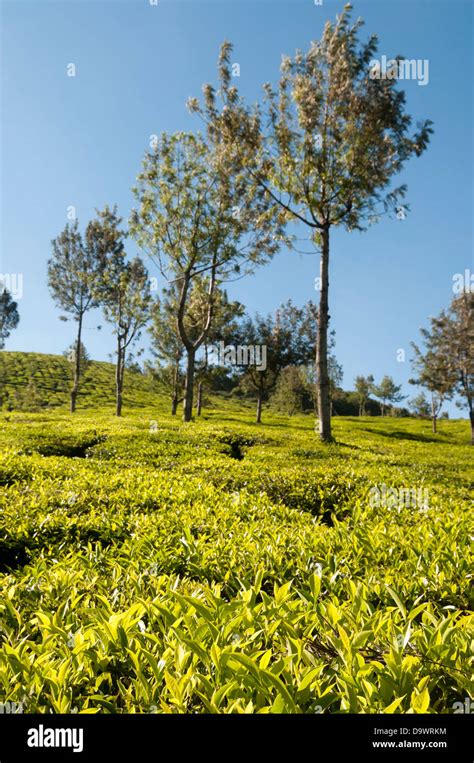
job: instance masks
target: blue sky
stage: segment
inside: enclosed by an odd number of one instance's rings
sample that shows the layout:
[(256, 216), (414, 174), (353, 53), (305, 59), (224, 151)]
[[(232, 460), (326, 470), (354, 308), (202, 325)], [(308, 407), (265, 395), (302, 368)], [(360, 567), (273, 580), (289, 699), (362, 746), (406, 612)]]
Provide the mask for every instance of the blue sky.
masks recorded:
[[(126, 219), (133, 204), (132, 188), (151, 134), (167, 131), (200, 129), (198, 118), (186, 113), (186, 98), (200, 94), (202, 83), (216, 80), (216, 60), (220, 43), (227, 38), (234, 43), (233, 61), (240, 64), (239, 89), (253, 102), (265, 81), (277, 81), (281, 54), (291, 54), (320, 36), (324, 23), (342, 9), (343, 3), (324, 0), (320, 7), (310, 0), (240, 2), (232, 0), (201, 1), (159, 0), (157, 7), (144, 0), (35, 2), (3, 0), (2, 5), (2, 127), (0, 273), (23, 273), (23, 295), (19, 303), (21, 323), (5, 345), (10, 350), (60, 353), (73, 341), (74, 324), (62, 322), (46, 287), (46, 268), (51, 241), (65, 226), (68, 207), (74, 206), (82, 227), (94, 215), (94, 208), (116, 203)], [(365, 234), (337, 232), (333, 235), (330, 278), (330, 310), (336, 335), (336, 353), (344, 369), (344, 386), (349, 389), (356, 374), (392, 375), (410, 397), (417, 391), (406, 382), (410, 376), (410, 341), (418, 339), (418, 328), (452, 300), (452, 277), (468, 268), (474, 273), (473, 242), (473, 156), (472, 105), (473, 99), (472, 4), (461, 0), (401, 1), (370, 0), (354, 3), (354, 15), (365, 18), (364, 35), (379, 34), (379, 54), (429, 60), (429, 83), (422, 87), (415, 81), (401, 82), (413, 120), (432, 118), (436, 132), (426, 153), (408, 164), (399, 179), (408, 184), (409, 217), (402, 221), (385, 219)], [(228, 289), (252, 311), (269, 312), (289, 298), (298, 304), (317, 298), (313, 281), (318, 272), (318, 257), (284, 252), (255, 274)], [(115, 345), (109, 331), (97, 332), (93, 327), (104, 322), (100, 315), (89, 314), (84, 340), (93, 358), (107, 360)], [(75, 63), (76, 77), (67, 77), (67, 64)], [(406, 362), (397, 362), (398, 349), (406, 350)]]

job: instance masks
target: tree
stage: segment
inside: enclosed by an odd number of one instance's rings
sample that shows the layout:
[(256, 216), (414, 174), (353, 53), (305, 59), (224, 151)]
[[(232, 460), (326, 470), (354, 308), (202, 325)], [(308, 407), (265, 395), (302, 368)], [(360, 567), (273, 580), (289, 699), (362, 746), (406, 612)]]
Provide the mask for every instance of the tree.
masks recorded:
[(257, 400), (256, 423), (261, 423), (262, 407), (275, 387), (280, 373), (283, 368), (294, 365), (299, 366), (307, 365), (312, 357), (314, 345), (314, 333), (315, 305), (310, 301), (302, 308), (295, 307), (289, 299), (286, 303), (281, 305), (274, 317), (270, 314), (265, 317), (256, 315), (254, 319), (248, 317), (243, 321), (238, 334), (238, 346), (245, 349), (258, 347), (265, 355), (265, 363), (260, 366), (256, 364), (247, 364), (243, 369), (240, 384), (241, 389), (254, 395)]
[(157, 374), (159, 380), (171, 394), (171, 414), (176, 415), (178, 406), (182, 399), (181, 393), (184, 382), (184, 377), (181, 369), (181, 365), (185, 349), (178, 330), (176, 318), (177, 312), (178, 295), (176, 288), (164, 289), (162, 298), (157, 298), (151, 307), (151, 325), (149, 329), (152, 340), (151, 351), (162, 365)]
[(379, 385), (372, 385), (371, 391), (381, 402), (381, 415), (384, 416), (385, 410), (387, 403), (393, 404), (404, 399), (405, 396), (400, 393), (401, 385), (396, 385), (393, 380), (392, 377), (385, 375), (382, 379)]
[(429, 418), (431, 413), (431, 408), (430, 403), (427, 398), (425, 394), (421, 392), (413, 398), (408, 401), (410, 407), (416, 416), (420, 418)]
[[(96, 289), (99, 281), (104, 254), (106, 254), (108, 242), (104, 241), (100, 236), (102, 229), (99, 221), (91, 221), (87, 226), (84, 244), (79, 228), (79, 223), (77, 219), (71, 224), (67, 224), (59, 236), (52, 240), (52, 256), (48, 262), (48, 285), (53, 298), (57, 305), (77, 322), (75, 361), (73, 365), (73, 377), (70, 395), (70, 410), (72, 414), (75, 410), (81, 375), (81, 345), (84, 315), (90, 310), (99, 306)], [(104, 212), (98, 214), (100, 219), (106, 219), (110, 213), (107, 207)], [(62, 320), (68, 320), (63, 315)]]
[(212, 361), (216, 343), (231, 341), (238, 328), (238, 319), (243, 317), (245, 310), (244, 306), (238, 301), (230, 301), (226, 291), (219, 288), (216, 292), (212, 322), (208, 337), (203, 345), (203, 356), (197, 368), (196, 375), (198, 386), (196, 405), (196, 415), (201, 415), (203, 404), (203, 392), (205, 384), (211, 384), (219, 373)]
[(435, 393), (448, 395), (456, 394), (465, 400), (469, 413), (471, 429), (471, 444), (474, 444), (474, 292), (466, 291), (454, 297), (448, 309), (442, 311), (437, 317), (431, 318), (431, 330), (422, 330), (426, 351), (424, 355), (420, 353), (415, 356), (423, 373), (420, 377), (425, 385), (430, 385)]
[(10, 336), (11, 331), (15, 329), (18, 326), (20, 318), (19, 317), (18, 306), (5, 286), (2, 279), (0, 279), (0, 349), (4, 348), (6, 339)]
[(307, 368), (300, 366), (288, 366), (283, 368), (277, 379), (275, 391), (271, 398), (271, 404), (278, 410), (290, 416), (303, 412), (312, 408), (314, 409), (314, 397), (308, 377)]
[(110, 255), (104, 266), (100, 288), (101, 302), (106, 320), (113, 325), (116, 338), (116, 415), (121, 417), (123, 398), (124, 375), (127, 351), (132, 344), (139, 339), (142, 329), (148, 321), (151, 301), (150, 284), (147, 271), (141, 259), (137, 257), (130, 261), (126, 261), (124, 250), (117, 250), (114, 254)]
[[(255, 189), (249, 190), (249, 183), (220, 149), (208, 146), (202, 137), (184, 133), (170, 135), (163, 133), (154, 150), (146, 154), (134, 193), (140, 204), (139, 210), (132, 210), (130, 229), (138, 243), (158, 265), (164, 277), (179, 287), (176, 319), (180, 337), (186, 351), (186, 374), (183, 407), (183, 421), (190, 421), (192, 417), (196, 353), (208, 338), (212, 325), (217, 289), (221, 283), (233, 276), (242, 276), (273, 255), (279, 247), (278, 231), (273, 223), (264, 193)], [(195, 308), (199, 300), (201, 321), (187, 326), (186, 318)]]
[(359, 416), (366, 416), (366, 406), (370, 396), (370, 393), (374, 384), (374, 377), (370, 375), (366, 377), (359, 375), (355, 377), (354, 383), (355, 385), (355, 390), (357, 394), (359, 403)]
[(203, 105), (195, 97), (187, 103), (191, 111), (199, 113), (207, 125), (209, 139), (227, 153), (247, 174), (256, 188), (263, 190), (280, 215), (280, 222), (297, 221), (309, 230), (313, 245), (320, 253), (320, 294), (316, 351), (318, 408), (320, 438), (325, 442), (331, 442), (330, 391), (328, 359), (330, 231), (334, 226), (342, 226), (347, 230), (364, 230), (384, 212), (396, 211), (406, 192), (406, 186), (391, 188), (391, 181), (412, 155), (419, 155), (425, 150), (432, 130), (430, 121), (423, 122), (415, 134), (409, 135), (411, 118), (405, 113), (405, 93), (396, 89), (396, 79), (375, 77), (371, 61), (377, 50), (377, 38), (372, 35), (366, 43), (359, 42), (358, 35), (362, 20), (350, 24), (351, 6), (347, 5), (334, 24), (327, 23), (320, 41), (312, 42), (307, 53), (298, 51), (293, 59), (284, 57), (277, 91), (269, 84), (265, 85), (263, 106), (248, 107), (231, 81), (231, 43), (222, 44), (219, 60), (219, 88), (205, 85)]
[(436, 329), (432, 336), (427, 329), (421, 328), (420, 332), (425, 342), (426, 351), (423, 353), (415, 343), (410, 343), (416, 355), (412, 361), (412, 366), (418, 376), (409, 380), (410, 383), (418, 385), (428, 390), (431, 400), (430, 405), (433, 433), (437, 432), (437, 420), (445, 400), (452, 397), (455, 380), (454, 370), (450, 365), (448, 358), (437, 350), (436, 344), (438, 340)]
[(462, 293), (453, 299), (448, 313), (440, 318), (441, 322), (444, 345), (448, 354), (449, 363), (455, 377), (454, 392), (466, 401), (469, 413), (471, 428), (471, 444), (474, 444), (474, 291)]

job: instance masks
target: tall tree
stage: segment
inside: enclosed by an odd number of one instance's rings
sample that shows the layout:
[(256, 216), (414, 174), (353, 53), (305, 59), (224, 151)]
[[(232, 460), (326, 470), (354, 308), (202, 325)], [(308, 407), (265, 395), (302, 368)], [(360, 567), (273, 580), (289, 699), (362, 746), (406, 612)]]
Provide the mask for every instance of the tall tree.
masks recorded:
[[(75, 344), (76, 350), (73, 365), (73, 375), (70, 396), (70, 410), (72, 414), (75, 410), (81, 375), (81, 355), (80, 351), (84, 317), (88, 310), (97, 307), (98, 303), (95, 292), (100, 270), (100, 262), (94, 250), (84, 243), (79, 228), (79, 223), (77, 219), (72, 224), (68, 223), (58, 237), (52, 240), (52, 256), (48, 262), (48, 283), (51, 294), (57, 305), (77, 323), (77, 330)], [(62, 316), (63, 321), (68, 319)]]
[[(176, 318), (179, 334), (186, 351), (186, 375), (183, 408), (183, 421), (190, 421), (192, 416), (196, 354), (208, 337), (212, 324), (217, 289), (221, 283), (233, 276), (241, 276), (274, 254), (279, 247), (278, 232), (268, 211), (268, 203), (263, 192), (251, 187), (244, 174), (235, 170), (235, 165), (220, 148), (210, 147), (201, 136), (182, 133), (171, 135), (163, 133), (154, 150), (146, 154), (134, 193), (141, 206), (131, 214), (130, 229), (137, 242), (156, 262), (165, 278), (179, 286), (179, 295)], [(186, 325), (186, 314), (190, 315), (189, 302), (198, 298), (203, 308), (201, 324)]]
[[(90, 310), (99, 306), (100, 298), (99, 288), (106, 258), (123, 249), (123, 232), (118, 230), (121, 220), (117, 215), (116, 206), (112, 210), (107, 206), (101, 211), (97, 210), (96, 218), (90, 221), (86, 228), (84, 240), (79, 230), (79, 223), (77, 219), (71, 224), (67, 224), (61, 234), (51, 242), (53, 253), (48, 263), (48, 282), (51, 294), (58, 305), (77, 322), (77, 331), (75, 343), (76, 349), (73, 365), (73, 378), (70, 396), (70, 411), (75, 411), (81, 376), (81, 346), (84, 316)], [(68, 319), (62, 315), (63, 321)]]
[(392, 377), (385, 375), (382, 379), (379, 385), (371, 384), (371, 390), (372, 394), (379, 398), (381, 403), (381, 415), (384, 416), (387, 403), (392, 404), (392, 405), (403, 400), (405, 396), (401, 392), (401, 385), (396, 385)]
[[(422, 379), (439, 394), (439, 390), (448, 390), (464, 399), (468, 409), (471, 428), (471, 444), (474, 444), (474, 291), (465, 291), (454, 297), (448, 309), (442, 311), (437, 317), (431, 318), (431, 330), (422, 330), (426, 351), (424, 355), (420, 353), (419, 360), (423, 374)], [(443, 386), (439, 387), (441, 381)]]
[(420, 332), (425, 342), (425, 353), (415, 343), (411, 343), (415, 355), (412, 361), (412, 365), (417, 377), (408, 380), (412, 383), (427, 389), (430, 394), (430, 407), (433, 433), (437, 432), (437, 420), (445, 400), (452, 397), (455, 384), (455, 372), (449, 361), (448, 357), (439, 352), (436, 345), (439, 340), (438, 331), (434, 331), (432, 336), (428, 330), (421, 328)]
[(0, 278), (0, 349), (4, 348), (6, 339), (8, 338), (12, 330), (13, 330), (18, 326), (20, 318), (19, 319), (18, 305), (13, 299), (10, 293), (6, 288), (2, 280)]
[(100, 290), (105, 319), (113, 325), (116, 338), (116, 415), (120, 417), (122, 412), (124, 377), (127, 351), (135, 341), (139, 339), (142, 329), (148, 321), (151, 302), (150, 283), (147, 270), (139, 256), (130, 261), (126, 261), (124, 251), (109, 258), (103, 271), (102, 282)]
[(374, 378), (372, 374), (366, 377), (360, 375), (356, 376), (354, 381), (356, 394), (357, 394), (359, 405), (359, 416), (364, 416), (366, 413), (366, 406), (372, 389), (374, 384)]
[(405, 111), (405, 97), (393, 78), (374, 78), (370, 64), (377, 50), (377, 38), (373, 35), (363, 44), (358, 36), (362, 21), (351, 22), (351, 6), (347, 5), (334, 24), (326, 24), (321, 40), (312, 42), (307, 53), (298, 51), (293, 58), (284, 57), (278, 89), (266, 84), (263, 104), (249, 108), (232, 83), (230, 58), (232, 47), (228, 41), (222, 45), (219, 60), (219, 88), (205, 85), (203, 105), (195, 97), (188, 102), (189, 108), (202, 116), (208, 126), (208, 137), (247, 173), (255, 187), (264, 191), (280, 214), (280, 221), (296, 221), (309, 228), (314, 246), (320, 253), (320, 294), (316, 354), (319, 431), (322, 441), (331, 442), (330, 391), (328, 356), (330, 231), (336, 226), (342, 226), (347, 230), (363, 230), (383, 212), (395, 211), (406, 193), (406, 186), (391, 187), (392, 179), (411, 156), (421, 154), (426, 147), (432, 130), (430, 121), (423, 122), (414, 134), (410, 134), (411, 118)]

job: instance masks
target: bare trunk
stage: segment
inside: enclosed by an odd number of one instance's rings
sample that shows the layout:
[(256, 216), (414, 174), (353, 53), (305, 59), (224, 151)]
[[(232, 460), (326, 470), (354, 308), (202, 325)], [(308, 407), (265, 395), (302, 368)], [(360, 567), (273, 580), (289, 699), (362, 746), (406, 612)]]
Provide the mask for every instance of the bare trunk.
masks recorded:
[(330, 385), (327, 356), (328, 342), (327, 338), (329, 319), (328, 295), (329, 283), (329, 228), (325, 227), (322, 233), (322, 246), (320, 262), (320, 279), (321, 285), (318, 318), (317, 344), (316, 351), (316, 362), (317, 376), (316, 385), (319, 425), (319, 434), (322, 442), (332, 442), (331, 424)]
[(122, 408), (123, 374), (123, 366), (124, 362), (123, 351), (119, 343), (118, 342), (117, 354), (116, 377), (116, 414), (119, 418), (121, 416)]
[(178, 365), (175, 366), (173, 385), (173, 389), (172, 404), (171, 413), (173, 416), (176, 415), (179, 401), (178, 383), (178, 379), (179, 371)]
[(74, 363), (74, 368), (73, 385), (70, 396), (70, 412), (74, 413), (76, 409), (76, 402), (79, 388), (81, 364), (81, 345), (82, 323), (83, 317), (81, 313), (78, 322), (78, 329), (76, 341), (76, 345)]
[(262, 407), (262, 396), (259, 394), (257, 401), (256, 422), (257, 423), (261, 423)]
[(203, 384), (201, 380), (198, 385), (197, 399), (196, 412), (197, 416), (201, 416), (202, 406), (202, 402)]
[(432, 401), (431, 405), (432, 411), (432, 429), (433, 433), (437, 433), (437, 415), (435, 407), (435, 403), (433, 398), (432, 396)]
[(474, 445), (474, 411), (471, 407), (470, 411), (470, 415), (471, 433), (471, 445)]
[(194, 381), (195, 361), (195, 349), (187, 349), (187, 361), (183, 407), (183, 419), (186, 423), (192, 420), (193, 401)]

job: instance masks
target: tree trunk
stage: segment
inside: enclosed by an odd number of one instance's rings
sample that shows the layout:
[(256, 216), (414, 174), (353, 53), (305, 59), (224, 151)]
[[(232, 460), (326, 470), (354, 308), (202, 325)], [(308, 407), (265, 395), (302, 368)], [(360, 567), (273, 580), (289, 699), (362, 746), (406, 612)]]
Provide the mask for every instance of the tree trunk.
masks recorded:
[(201, 416), (202, 406), (202, 402), (203, 384), (201, 380), (198, 385), (197, 399), (196, 412), (197, 416)]
[(183, 419), (186, 423), (192, 420), (193, 401), (194, 381), (195, 361), (195, 349), (187, 349), (187, 361), (183, 407)]
[(179, 367), (178, 363), (177, 363), (174, 370), (173, 387), (172, 405), (171, 412), (172, 416), (176, 415), (179, 401), (178, 383)]
[(319, 434), (322, 442), (329, 442), (333, 440), (331, 431), (330, 388), (330, 383), (328, 371), (328, 361), (327, 357), (328, 341), (327, 337), (329, 320), (328, 295), (329, 283), (329, 228), (325, 227), (322, 233), (322, 246), (320, 262), (320, 281), (321, 285), (318, 318), (316, 355), (316, 363), (317, 375), (316, 386), (319, 423)]
[(471, 445), (474, 445), (474, 411), (471, 407), (470, 411), (470, 415), (471, 433)]
[(70, 401), (70, 412), (74, 413), (76, 409), (76, 403), (79, 387), (81, 364), (81, 344), (82, 324), (83, 316), (81, 312), (78, 322), (78, 329), (76, 341), (76, 348), (74, 362), (74, 367), (73, 386), (71, 390)]
[(258, 397), (257, 402), (256, 423), (261, 423), (262, 407), (262, 397), (259, 393)]
[(122, 366), (124, 361), (122, 349), (119, 343), (118, 345), (117, 355), (116, 376), (116, 414), (119, 418), (121, 416), (122, 408), (122, 399), (123, 379), (123, 375)]
[(437, 422), (437, 415), (436, 411), (435, 406), (434, 396), (432, 395), (431, 405), (432, 419), (432, 428), (433, 434), (437, 432), (436, 420)]

